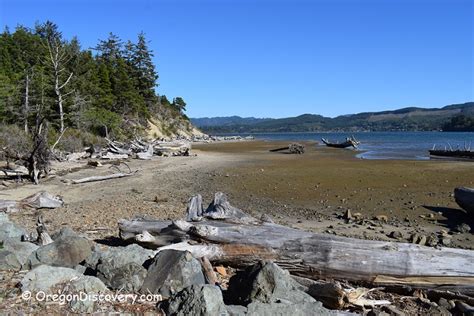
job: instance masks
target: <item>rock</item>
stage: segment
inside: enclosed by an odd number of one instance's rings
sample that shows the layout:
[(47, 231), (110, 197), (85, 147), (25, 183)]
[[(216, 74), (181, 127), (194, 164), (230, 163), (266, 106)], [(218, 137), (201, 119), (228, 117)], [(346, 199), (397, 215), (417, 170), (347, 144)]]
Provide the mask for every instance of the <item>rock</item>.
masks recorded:
[(104, 270), (107, 270), (102, 268), (100, 274), (98, 274), (99, 278), (107, 283), (109, 287), (116, 290), (121, 289), (126, 292), (137, 292), (141, 287), (147, 274), (147, 270), (143, 266), (138, 264), (134, 262), (131, 262), (117, 268), (115, 269), (107, 269), (109, 273), (104, 275)]
[(388, 222), (388, 216), (386, 215), (377, 215), (373, 218), (376, 220), (384, 222)]
[(178, 292), (187, 287), (193, 285), (201, 285), (205, 283), (205, 279), (202, 270), (201, 265), (198, 260), (193, 257), (188, 251), (167, 250), (163, 250), (156, 255), (148, 269), (148, 273), (140, 290), (143, 293), (148, 293), (161, 294), (164, 298), (169, 297), (173, 294)]
[(402, 233), (398, 231), (391, 231), (393, 232), (389, 233), (388, 237), (390, 237), (396, 239), (402, 239), (403, 237)]
[(462, 233), (469, 233), (471, 231), (471, 227), (467, 224), (465, 223), (463, 223), (458, 225), (453, 229), (457, 232)]
[(32, 253), (28, 259), (27, 266), (31, 268), (43, 264), (54, 266), (68, 267), (72, 268), (82, 262), (92, 254), (92, 243), (87, 239), (80, 237), (63, 237), (47, 245), (39, 247), (36, 251)]
[(431, 235), (427, 238), (426, 245), (427, 245), (431, 247), (434, 247), (438, 245), (438, 238), (435, 236)]
[(22, 292), (27, 291), (33, 292), (42, 291), (50, 291), (52, 287), (60, 283), (67, 282), (71, 281), (72, 279), (79, 278), (82, 274), (75, 270), (70, 268), (60, 267), (54, 267), (47, 265), (39, 265), (30, 271), (25, 275), (20, 283)]
[(417, 243), (417, 244), (421, 245), (425, 245), (427, 241), (427, 237), (424, 235), (422, 235), (419, 239)]
[[(44, 265), (40, 265), (35, 268), (26, 274), (20, 283), (22, 292), (29, 291), (33, 295), (39, 291), (43, 291), (48, 294), (55, 293), (59, 290), (54, 288), (64, 283), (59, 294), (69, 295), (67, 294), (79, 294), (77, 295), (105, 293), (109, 290), (98, 278), (91, 276), (85, 276), (73, 269), (62, 267), (55, 267)], [(95, 301), (86, 299), (81, 296), (79, 300), (73, 300), (68, 303), (73, 312), (78, 313), (93, 313)]]
[(62, 227), (58, 233), (52, 235), (51, 238), (54, 240), (62, 239), (66, 237), (81, 237), (81, 236), (69, 227)]
[(267, 214), (265, 213), (263, 213), (260, 218), (261, 221), (267, 223), (274, 223), (273, 219)]
[(21, 268), (21, 264), (13, 252), (6, 250), (0, 250), (0, 270), (8, 270), (19, 271)]
[(185, 316), (190, 315), (207, 315), (211, 316), (218, 315), (228, 315), (226, 307), (224, 304), (221, 290), (217, 287), (212, 285), (192, 285), (175, 294), (173, 294), (169, 300), (160, 305), (167, 315)]
[(307, 302), (312, 303), (316, 302), (310, 295), (300, 290), (300, 285), (290, 277), (288, 271), (282, 269), (272, 262), (260, 262), (253, 266), (249, 267), (243, 271), (238, 273), (229, 280), (229, 287), (226, 296), (226, 300), (233, 304), (242, 305), (247, 305), (253, 302), (271, 303), (280, 302), (286, 302), (294, 304), (299, 304)]
[(101, 247), (95, 244), (92, 255), (86, 260), (86, 266), (94, 270), (98, 270), (98, 265), (100, 264), (104, 265), (104, 263), (109, 262), (113, 267), (117, 268), (122, 266), (128, 263), (134, 262), (140, 265), (142, 265), (148, 260), (154, 257), (154, 251), (144, 248), (136, 244), (132, 244), (125, 247)]
[(243, 316), (247, 315), (247, 307), (239, 305), (226, 305), (227, 312), (229, 316)]
[(450, 246), (452, 241), (452, 239), (448, 237), (442, 237), (441, 240), (441, 244), (444, 246)]
[(21, 241), (21, 237), (27, 234), (26, 230), (22, 227), (10, 221), (7, 214), (1, 213), (0, 220), (0, 242), (3, 241), (8, 238), (13, 238)]
[(420, 241), (420, 236), (418, 234), (414, 233), (410, 236), (410, 242), (415, 244), (418, 243), (419, 239)]
[(39, 248), (39, 246), (35, 244), (28, 242), (23, 242), (17, 239), (13, 238), (8, 238), (3, 241), (3, 248), (14, 253), (19, 262), (22, 266), (26, 263), (29, 256), (35, 251)]
[[(99, 279), (95, 277), (89, 276), (81, 276), (80, 278), (75, 280), (71, 282), (68, 292), (72, 294), (77, 293), (82, 293), (93, 294), (104, 293), (108, 292), (108, 290), (104, 283)], [(93, 313), (94, 311), (96, 302), (93, 300), (89, 300), (75, 299), (69, 302), (69, 306), (74, 313)]]
[(124, 290), (136, 292), (141, 287), (147, 272), (143, 266), (147, 260), (151, 259), (153, 255), (153, 251), (144, 248), (136, 244), (132, 244), (125, 247), (111, 247), (103, 251), (97, 245), (94, 249), (93, 253), (86, 261), (86, 266), (97, 272), (97, 277), (103, 281), (109, 287), (116, 290), (123, 288)]

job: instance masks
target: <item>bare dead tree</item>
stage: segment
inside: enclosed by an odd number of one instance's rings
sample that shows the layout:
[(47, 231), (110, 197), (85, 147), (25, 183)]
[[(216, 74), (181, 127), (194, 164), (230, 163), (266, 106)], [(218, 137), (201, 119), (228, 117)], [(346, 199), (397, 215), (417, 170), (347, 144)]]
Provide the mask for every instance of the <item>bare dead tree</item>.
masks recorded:
[[(73, 76), (72, 71), (69, 75), (65, 76), (63, 74), (66, 70), (65, 66), (69, 60), (66, 50), (59, 40), (55, 39), (48, 39), (47, 44), (51, 64), (53, 68), (54, 80), (54, 90), (56, 95), (59, 112), (60, 122), (60, 132), (62, 133), (64, 130), (64, 103), (66, 96), (72, 93), (72, 91), (65, 93), (63, 91), (70, 82)], [(61, 79), (68, 78), (64, 80)]]
[(25, 87), (24, 106), (23, 112), (24, 116), (23, 118), (24, 120), (24, 129), (25, 133), (28, 133), (28, 123), (29, 103), (30, 82), (31, 78), (29, 72), (27, 71), (26, 70)]

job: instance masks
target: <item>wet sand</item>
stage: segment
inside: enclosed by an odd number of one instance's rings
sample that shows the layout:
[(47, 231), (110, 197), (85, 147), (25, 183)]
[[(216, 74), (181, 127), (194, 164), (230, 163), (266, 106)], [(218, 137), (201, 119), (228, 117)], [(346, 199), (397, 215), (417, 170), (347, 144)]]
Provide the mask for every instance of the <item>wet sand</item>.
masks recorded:
[[(75, 185), (69, 184), (70, 180), (95, 175), (114, 173), (109, 164), (96, 168), (86, 166), (86, 160), (78, 163), (54, 165), (56, 176), (37, 186), (30, 184), (0, 188), (0, 199), (20, 199), (42, 190), (63, 196), (66, 204), (60, 209), (35, 211), (27, 210), (9, 216), (33, 232), (37, 216), (40, 212), (52, 232), (68, 226), (95, 239), (118, 236), (117, 221), (122, 218), (141, 216), (162, 219), (178, 219), (184, 216), (188, 199), (195, 194), (203, 195), (204, 203), (209, 203), (217, 190), (227, 193), (232, 204), (255, 216), (265, 213), (279, 223), (309, 230), (359, 238), (406, 241), (415, 233), (423, 236), (449, 234), (450, 246), (474, 249), (474, 235), (470, 233), (457, 234), (456, 226), (464, 222), (474, 228), (474, 221), (455, 204), (452, 192), (455, 186), (474, 186), (474, 163), (437, 161), (406, 161), (366, 160), (356, 159), (354, 151), (327, 148), (305, 143), (307, 149), (305, 155), (292, 155), (281, 153), (270, 153), (269, 149), (285, 146), (286, 142), (241, 141), (194, 145), (193, 152), (198, 156), (184, 157), (155, 157), (150, 161), (131, 160), (127, 162), (131, 169), (139, 171), (132, 177)], [(386, 236), (395, 231), (403, 234), (398, 240)], [(343, 218), (348, 209), (354, 217), (350, 221)], [(381, 221), (373, 218), (379, 215), (385, 216)]]
[[(386, 160), (363, 160), (355, 157), (356, 152), (345, 149), (336, 149), (318, 146), (313, 143), (306, 143), (306, 153), (302, 155), (269, 152), (270, 149), (286, 146), (288, 142), (254, 142), (217, 143), (193, 146), (206, 153), (213, 152), (226, 153), (240, 158), (241, 163), (221, 170), (213, 179), (214, 186), (229, 194), (231, 201), (239, 207), (254, 214), (267, 213), (281, 223), (310, 230), (363, 238), (391, 240), (387, 235), (394, 231), (402, 232), (401, 241), (407, 241), (415, 233), (426, 236), (449, 232), (452, 240), (452, 246), (474, 249), (474, 238), (472, 233), (462, 234), (455, 233), (456, 226), (464, 222), (474, 228), (473, 221), (455, 202), (453, 196), (453, 189), (458, 186), (474, 186), (474, 162)], [(348, 209), (362, 220), (348, 221), (342, 218)], [(388, 219), (377, 220), (373, 217), (383, 215)]]

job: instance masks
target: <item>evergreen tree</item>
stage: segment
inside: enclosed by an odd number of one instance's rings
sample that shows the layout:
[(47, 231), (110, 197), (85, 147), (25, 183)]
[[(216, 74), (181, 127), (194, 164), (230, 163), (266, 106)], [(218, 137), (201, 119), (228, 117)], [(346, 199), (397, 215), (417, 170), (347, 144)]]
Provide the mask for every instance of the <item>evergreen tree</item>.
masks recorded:
[(155, 70), (155, 66), (152, 61), (153, 53), (149, 48), (143, 32), (140, 32), (138, 36), (137, 44), (132, 44), (130, 41), (127, 45), (127, 49), (129, 52), (129, 62), (132, 67), (133, 74), (135, 78), (136, 86), (140, 94), (148, 101), (155, 101), (156, 97), (154, 88), (157, 86), (158, 75)]

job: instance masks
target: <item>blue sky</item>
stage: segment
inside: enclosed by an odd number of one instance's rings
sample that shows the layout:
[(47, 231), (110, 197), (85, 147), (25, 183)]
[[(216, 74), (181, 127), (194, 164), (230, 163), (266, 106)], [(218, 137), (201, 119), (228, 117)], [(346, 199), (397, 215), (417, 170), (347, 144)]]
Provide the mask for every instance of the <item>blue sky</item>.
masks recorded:
[(83, 47), (92, 47), (111, 31), (125, 40), (134, 39), (141, 30), (145, 32), (155, 53), (155, 61), (160, 76), (158, 92), (170, 96), (181, 96), (188, 102), (188, 115), (192, 117), (234, 115), (264, 117), (281, 117), (312, 113), (330, 116), (359, 112), (393, 109), (410, 106), (435, 107), (473, 100), (474, 89), (473, 68), (474, 61), (473, 0), (467, 0), (253, 0), (186, 0), (135, 0), (93, 1), (64, 0), (60, 1), (42, 0), (0, 0), (0, 25), (13, 28), (18, 24), (33, 26), (36, 21), (51, 20), (58, 24), (66, 37), (78, 36)]

